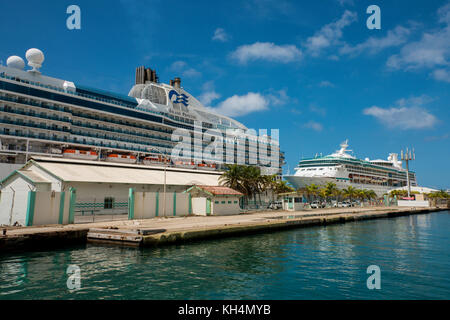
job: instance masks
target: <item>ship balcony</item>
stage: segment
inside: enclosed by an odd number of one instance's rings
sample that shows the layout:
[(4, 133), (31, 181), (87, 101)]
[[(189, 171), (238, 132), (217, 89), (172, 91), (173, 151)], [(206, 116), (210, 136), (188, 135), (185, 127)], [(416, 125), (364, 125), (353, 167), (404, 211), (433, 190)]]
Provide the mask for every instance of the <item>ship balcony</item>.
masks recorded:
[[(13, 125), (14, 126), (19, 126), (22, 130), (24, 126), (25, 127), (43, 129), (49, 131), (56, 131), (61, 132), (70, 133), (70, 129), (68, 128), (62, 127), (50, 126), (42, 124), (25, 122), (20, 119), (15, 121), (8, 119), (1, 119), (0, 117), (0, 123), (5, 124)], [(5, 127), (3, 131), (7, 130), (6, 129)]]
[(5, 108), (0, 108), (0, 112), (11, 114), (24, 116), (28, 117), (32, 117), (38, 119), (43, 119), (61, 122), (65, 123), (70, 123), (70, 119), (67, 117), (59, 117), (55, 115), (48, 115), (31, 112), (22, 111), (11, 109), (9, 110)]
[(71, 113), (70, 112), (68, 107), (62, 107), (51, 105), (47, 103), (43, 102), (30, 101), (27, 99), (23, 98), (19, 98), (9, 97), (2, 95), (0, 95), (0, 100), (16, 103), (24, 105), (27, 105), (44, 109), (49, 110), (66, 113), (67, 114)]

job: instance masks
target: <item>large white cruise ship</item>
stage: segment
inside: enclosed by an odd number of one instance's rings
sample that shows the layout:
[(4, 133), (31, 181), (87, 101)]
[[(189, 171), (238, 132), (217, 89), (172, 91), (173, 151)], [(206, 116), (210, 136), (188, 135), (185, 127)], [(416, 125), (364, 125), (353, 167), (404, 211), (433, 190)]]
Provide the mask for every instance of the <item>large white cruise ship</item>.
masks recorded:
[[(367, 189), (375, 191), (379, 197), (395, 188), (401, 187), (407, 185), (407, 172), (402, 166), (402, 162), (398, 160), (398, 154), (394, 153), (389, 154), (387, 160), (370, 160), (367, 158), (364, 160), (358, 159), (348, 153), (348, 140), (340, 144), (341, 149), (327, 156), (318, 156), (308, 159), (301, 159), (294, 175), (288, 175), (283, 177), (297, 189), (303, 188), (311, 184), (315, 184), (321, 186), (325, 185), (329, 182), (335, 183), (339, 189), (344, 189), (350, 186), (359, 189)], [(414, 172), (410, 171), (409, 176), (411, 186), (417, 186), (416, 176)]]
[[(108, 92), (79, 85), (73, 82), (42, 75), (39, 69), (44, 61), (44, 55), (39, 49), (29, 49), (25, 55), (31, 70), (25, 70), (25, 61), (17, 56), (8, 57), (7, 66), (0, 65), (0, 180), (13, 171), (18, 169), (33, 156), (46, 156), (150, 165), (168, 162), (172, 151), (177, 142), (172, 141), (172, 134), (177, 128), (187, 129), (192, 139), (200, 147), (200, 154), (196, 154), (199, 148), (192, 148), (192, 155), (177, 162), (171, 160), (169, 165), (210, 170), (222, 170), (225, 163), (236, 163), (257, 165), (271, 174), (276, 173), (281, 174), (284, 156), (279, 150), (279, 143), (266, 135), (264, 141), (257, 140), (259, 148), (249, 147), (255, 143), (247, 133), (249, 129), (234, 119), (212, 112), (181, 87), (181, 78), (176, 78), (168, 84), (160, 83), (155, 71), (142, 67), (136, 68), (136, 82), (128, 96)], [(217, 137), (212, 131), (223, 137), (223, 162), (216, 161), (216, 150), (213, 158), (207, 158), (202, 150), (211, 144), (204, 136)], [(278, 168), (273, 168), (272, 163), (268, 164), (269, 156), (277, 154)], [(260, 151), (262, 143), (267, 145), (266, 159)], [(200, 139), (195, 127), (198, 123), (201, 128)], [(225, 135), (231, 130), (236, 132), (235, 136)], [(231, 146), (232, 153), (227, 150), (227, 146)], [(247, 137), (242, 142), (242, 136)]]

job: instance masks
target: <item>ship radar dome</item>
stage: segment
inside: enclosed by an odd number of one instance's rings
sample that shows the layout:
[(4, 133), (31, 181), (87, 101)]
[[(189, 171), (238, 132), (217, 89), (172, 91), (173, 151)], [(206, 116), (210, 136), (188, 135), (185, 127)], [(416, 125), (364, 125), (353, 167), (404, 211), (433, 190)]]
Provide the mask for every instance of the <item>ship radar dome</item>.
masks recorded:
[(33, 49), (29, 49), (26, 53), (26, 58), (28, 61), (28, 65), (34, 69), (30, 70), (32, 72), (39, 72), (39, 69), (42, 65), (45, 59), (45, 57), (42, 51), (38, 49), (32, 48)]
[(25, 62), (24, 61), (21, 57), (17, 56), (12, 56), (7, 59), (7, 66), (11, 68), (22, 70), (23, 70), (25, 66)]

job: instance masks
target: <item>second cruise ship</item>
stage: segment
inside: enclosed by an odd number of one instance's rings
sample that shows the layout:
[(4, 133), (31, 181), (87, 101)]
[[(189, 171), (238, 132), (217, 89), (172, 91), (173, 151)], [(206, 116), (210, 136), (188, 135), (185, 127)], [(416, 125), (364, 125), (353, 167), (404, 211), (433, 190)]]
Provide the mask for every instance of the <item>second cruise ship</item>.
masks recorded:
[[(387, 160), (371, 160), (367, 158), (364, 160), (357, 158), (348, 153), (348, 140), (341, 144), (339, 150), (327, 156), (318, 156), (308, 159), (301, 159), (294, 175), (288, 175), (283, 177), (297, 189), (304, 188), (309, 185), (314, 184), (321, 186), (325, 185), (329, 182), (335, 183), (338, 188), (344, 189), (350, 186), (359, 189), (367, 189), (375, 191), (379, 197), (393, 189), (406, 186), (408, 177), (407, 172), (402, 166), (402, 162), (398, 160), (398, 154), (394, 153), (389, 154)], [(414, 172), (409, 171), (409, 177), (411, 186), (417, 186), (416, 176)]]

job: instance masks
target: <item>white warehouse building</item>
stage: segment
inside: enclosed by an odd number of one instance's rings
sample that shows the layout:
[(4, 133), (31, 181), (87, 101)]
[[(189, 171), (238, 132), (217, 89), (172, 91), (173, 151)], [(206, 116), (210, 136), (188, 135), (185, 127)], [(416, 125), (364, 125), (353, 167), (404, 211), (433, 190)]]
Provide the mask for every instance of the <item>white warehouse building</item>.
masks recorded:
[[(138, 192), (148, 192), (163, 193), (166, 180), (166, 194), (181, 193), (193, 185), (219, 185), (220, 172), (178, 168), (154, 166), (149, 166), (67, 159), (43, 157), (34, 157), (24, 165), (21, 169), (17, 170), (1, 181), (0, 196), (0, 225), (9, 225), (16, 221), (25, 226), (24, 216), (29, 204), (29, 191), (57, 193), (66, 196), (72, 189), (76, 191), (77, 210), (95, 211), (99, 213), (126, 214), (128, 210), (128, 195), (131, 188)], [(62, 203), (69, 201), (61, 199)], [(60, 218), (63, 222), (68, 220)]]

